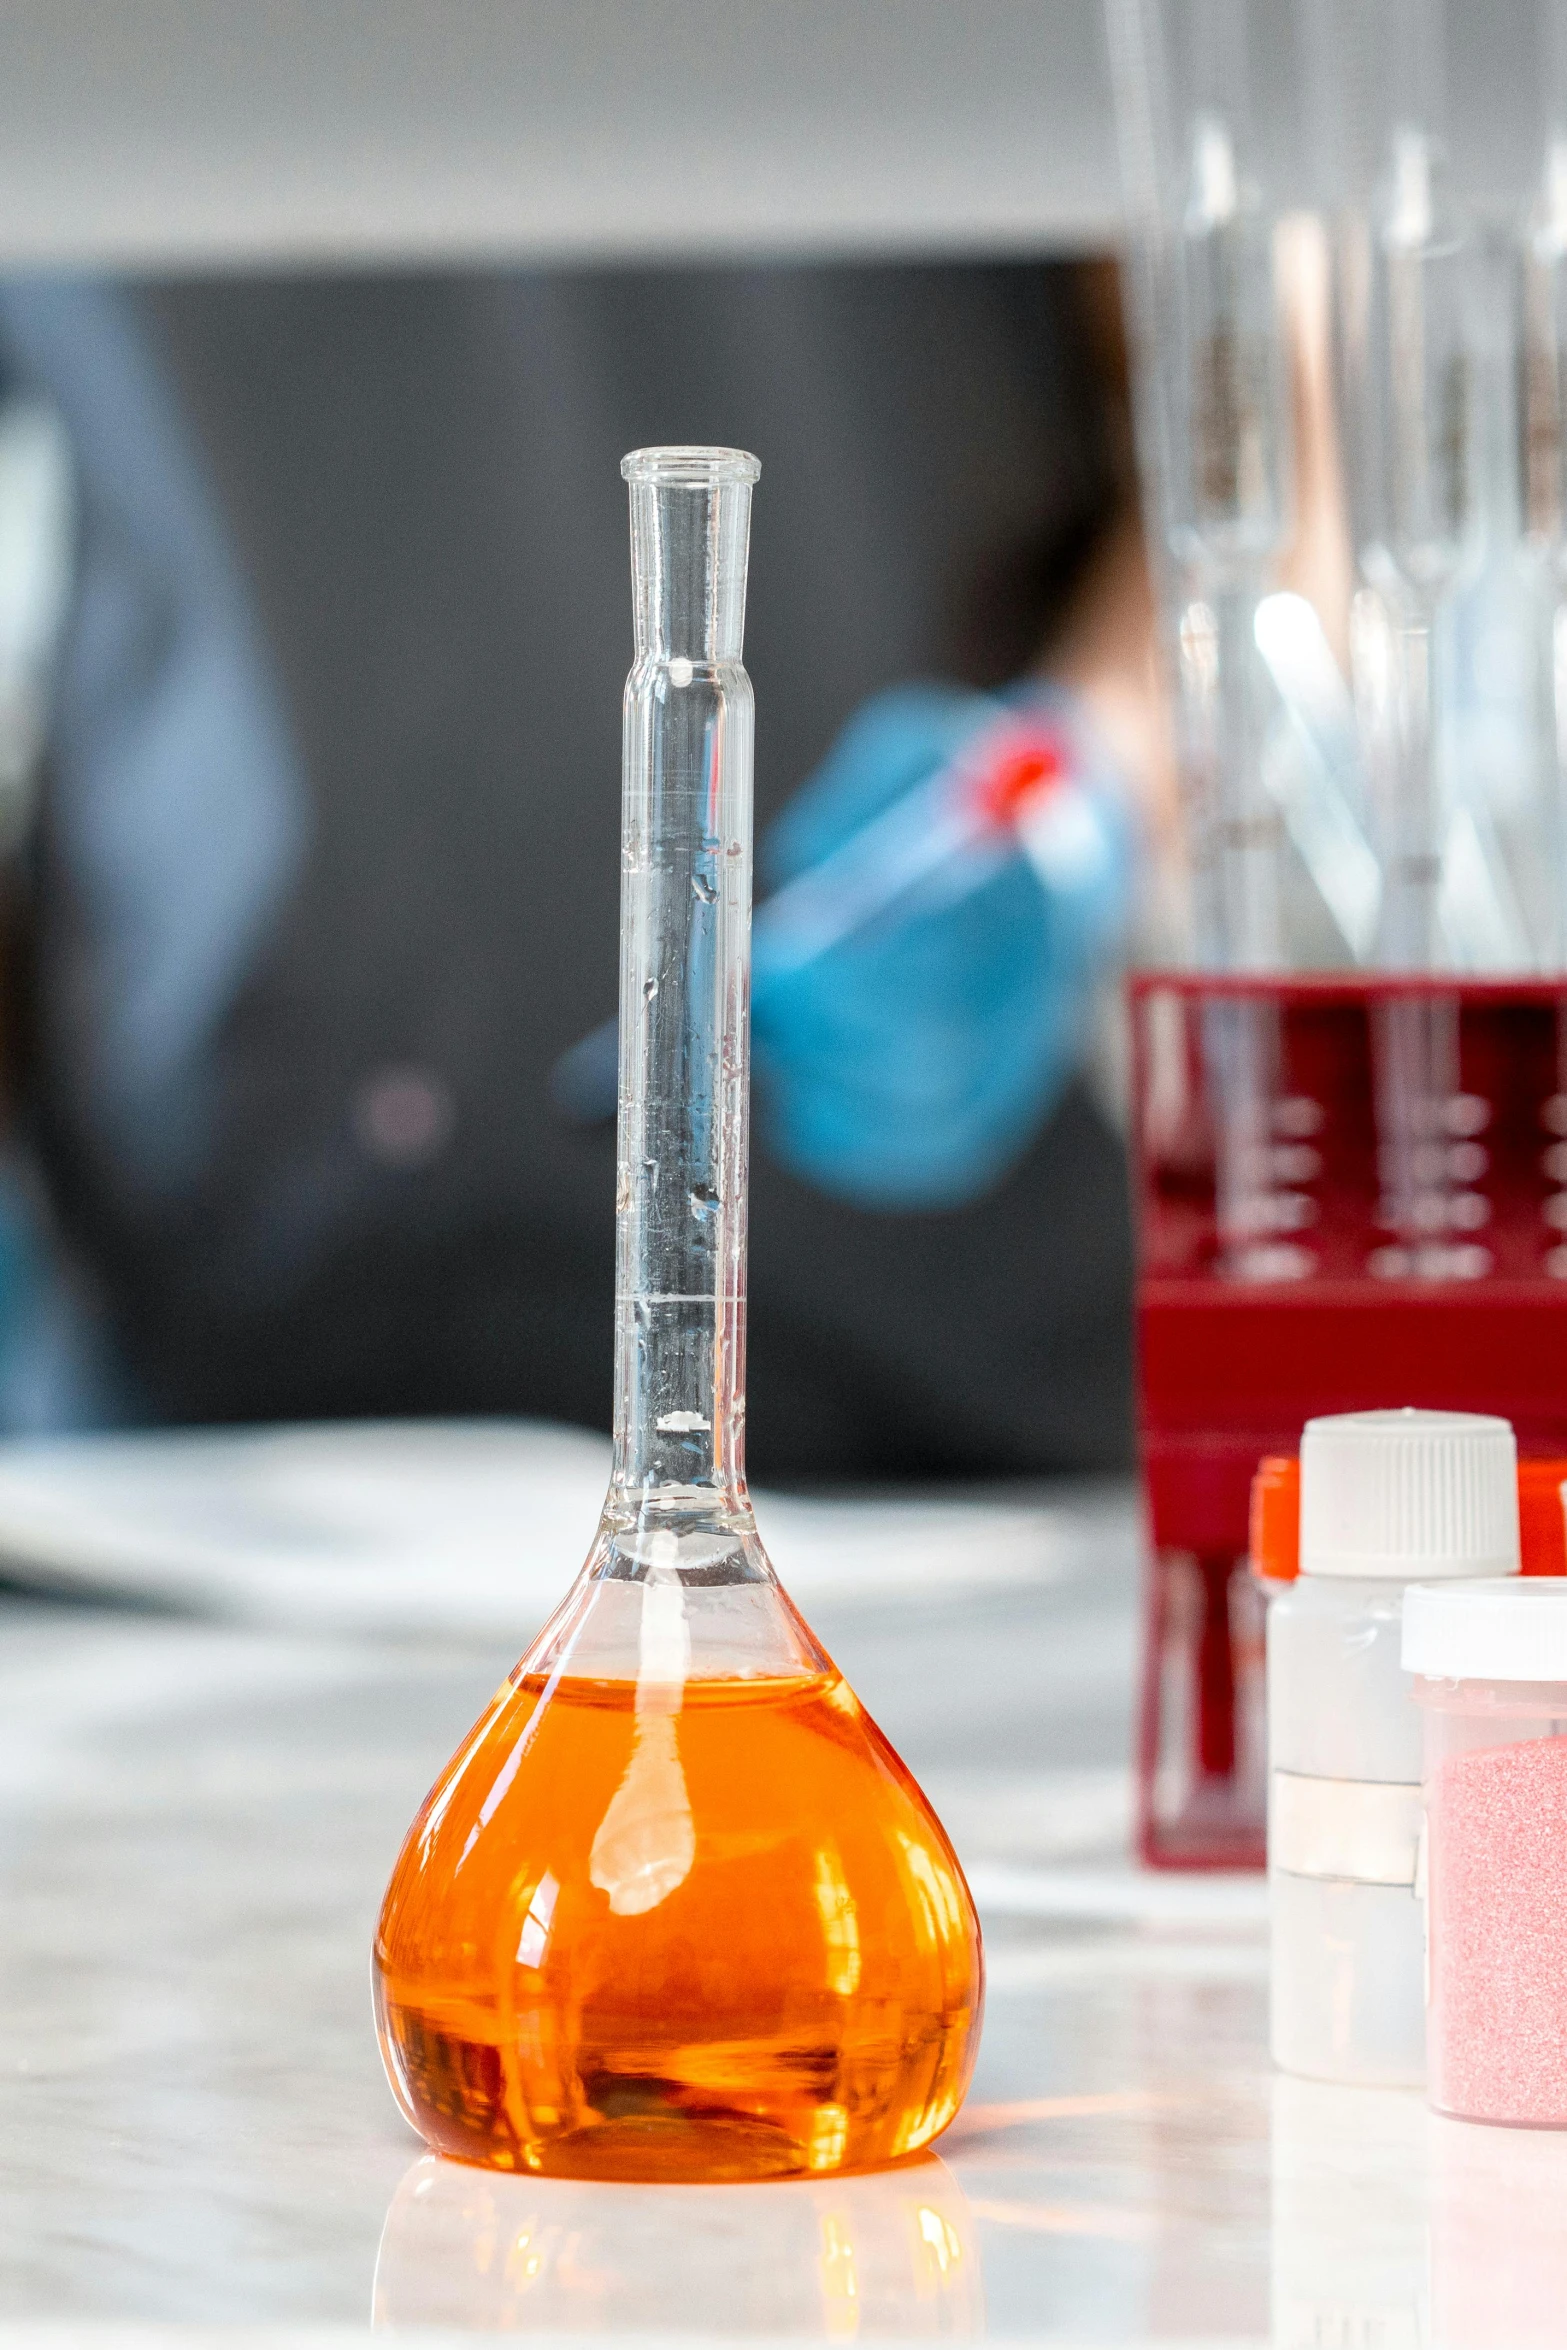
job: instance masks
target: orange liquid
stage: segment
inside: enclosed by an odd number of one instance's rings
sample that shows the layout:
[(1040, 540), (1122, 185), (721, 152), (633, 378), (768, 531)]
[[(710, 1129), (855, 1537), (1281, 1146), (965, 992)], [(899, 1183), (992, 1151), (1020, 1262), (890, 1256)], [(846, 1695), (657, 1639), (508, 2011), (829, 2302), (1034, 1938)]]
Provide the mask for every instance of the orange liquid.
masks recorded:
[(527, 1675), (507, 1684), (433, 1791), (403, 1850), (386, 1895), (375, 1950), (378, 2019), (389, 2073), (409, 2119), (438, 2152), (503, 2169), (566, 2177), (704, 2181), (827, 2174), (885, 2163), (929, 2145), (959, 2109), (977, 2049), (983, 1978), (978, 1924), (956, 1858), (917, 1785), (835, 1672), (790, 1678), (693, 1680), (638, 1712), (635, 1682)]

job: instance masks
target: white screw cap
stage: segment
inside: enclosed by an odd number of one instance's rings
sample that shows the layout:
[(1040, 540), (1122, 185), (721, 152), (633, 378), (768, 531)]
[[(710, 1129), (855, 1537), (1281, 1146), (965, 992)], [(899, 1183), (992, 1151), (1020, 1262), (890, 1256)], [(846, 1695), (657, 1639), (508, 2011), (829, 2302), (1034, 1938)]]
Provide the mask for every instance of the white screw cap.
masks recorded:
[(1402, 1623), (1402, 1663), (1405, 1670), (1431, 1680), (1567, 1683), (1567, 1579), (1531, 1577), (1510, 1581), (1485, 1581), (1429, 1588), (1414, 1585), (1404, 1597)]
[(1493, 1577), (1517, 1574), (1520, 1563), (1516, 1446), (1511, 1424), (1496, 1416), (1407, 1409), (1323, 1416), (1306, 1422), (1301, 1449), (1301, 1574), (1425, 1581), (1437, 1577)]

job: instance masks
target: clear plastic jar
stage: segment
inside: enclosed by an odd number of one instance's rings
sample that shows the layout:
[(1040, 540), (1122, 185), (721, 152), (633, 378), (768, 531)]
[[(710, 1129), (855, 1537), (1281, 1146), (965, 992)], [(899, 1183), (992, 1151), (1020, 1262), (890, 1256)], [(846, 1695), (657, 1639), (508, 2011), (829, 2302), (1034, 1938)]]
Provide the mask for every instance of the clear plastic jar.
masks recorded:
[(1377, 2085), (1418, 2085), (1423, 2076), (1422, 1921), (1415, 1885), (1420, 1818), (1421, 1725), (1399, 1657), (1403, 1582), (1305, 1575), (1273, 1597), (1268, 1618), (1269, 1806), (1272, 2055), (1283, 2070), (1321, 2079)]
[(1421, 1820), (1421, 1724), (1400, 1652), (1403, 1594), (1412, 1582), (1516, 1572), (1519, 1552), (1515, 1445), (1508, 1422), (1488, 1416), (1397, 1410), (1321, 1417), (1306, 1423), (1301, 1450), (1300, 1573), (1271, 1601), (1267, 1628), (1269, 1740), (1268, 1856), (1271, 1922), (1271, 2050), (1282, 2070), (1324, 2080), (1365, 2085), (1417, 2085), (1424, 2077), (1423, 1919), (1416, 1886)]
[(1470, 2120), (1567, 2129), (1567, 1579), (1532, 1579), (1414, 1590), (1408, 1594), (1404, 1646), (1424, 1724), (1428, 2095), (1437, 2110)]

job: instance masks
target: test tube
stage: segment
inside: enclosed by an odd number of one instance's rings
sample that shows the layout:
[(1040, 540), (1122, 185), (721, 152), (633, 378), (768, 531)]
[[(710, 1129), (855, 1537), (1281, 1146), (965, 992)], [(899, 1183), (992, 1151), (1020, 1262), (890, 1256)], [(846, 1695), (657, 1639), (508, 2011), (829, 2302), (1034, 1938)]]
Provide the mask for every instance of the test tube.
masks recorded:
[[(1258, 618), (1291, 524), (1291, 444), (1275, 260), (1275, 222), (1259, 185), (1246, 0), (1200, 0), (1179, 9), (1151, 0), (1111, 0), (1109, 16), (1124, 178), (1133, 221), (1134, 328), (1138, 345), (1141, 431), (1166, 606), (1177, 614), (1174, 636), (1178, 744), (1192, 868), (1194, 945), (1199, 962), (1228, 973), (1277, 973), (1288, 962), (1280, 888), (1285, 823), (1267, 776), (1267, 744), (1280, 696), (1259, 643)], [(1277, 1006), (1260, 996), (1233, 995), (1205, 1005), (1202, 1031), (1213, 1132), (1220, 1270), (1239, 1279), (1292, 1278), (1310, 1269), (1310, 1258), (1288, 1228), (1302, 1207), (1274, 1182), (1282, 1058)]]
[[(1353, 620), (1354, 665), (1377, 822), (1382, 878), (1377, 954), (1382, 967), (1426, 981), (1453, 960), (1442, 915), (1450, 824), (1435, 745), (1436, 678), (1442, 610), (1471, 553), (1477, 511), (1475, 388), (1476, 247), (1449, 191), (1442, 138), (1442, 52), (1438, 0), (1379, 0), (1354, 26), (1371, 37), (1346, 63), (1374, 122), (1379, 171), (1365, 206), (1364, 247), (1342, 281), (1359, 308), (1345, 323), (1351, 375), (1353, 516), (1362, 582)], [(1378, 1003), (1374, 1027), (1382, 1225), (1390, 1237), (1371, 1254), (1371, 1270), (1392, 1277), (1450, 1278), (1483, 1272), (1489, 1261), (1482, 1246), (1453, 1227), (1471, 1198), (1454, 1179), (1454, 1147), (1473, 1131), (1473, 1109), (1459, 1094), (1456, 1001), (1424, 983)]]
[(1540, 0), (1540, 85), (1544, 93), (1543, 155), (1537, 191), (1523, 228), (1518, 343), (1520, 504), (1524, 535), (1543, 570), (1547, 613), (1547, 677), (1555, 784), (1551, 828), (1553, 923), (1547, 953), (1556, 968), (1567, 962), (1567, 7), (1562, 0)]
[(1472, 357), (1468, 320), (1471, 252), (1463, 233), (1445, 213), (1439, 149), (1424, 125), (1396, 121), (1374, 225), (1367, 365), (1365, 508), (1362, 527), (1366, 569), (1386, 601), (1392, 630), (1387, 739), (1391, 756), (1383, 772), (1383, 962), (1397, 969), (1433, 969), (1445, 961), (1439, 905), (1445, 825), (1433, 752), (1433, 633), (1440, 606), (1463, 562), (1473, 512)]
[[(1545, 956), (1551, 968), (1567, 969), (1567, 0), (1541, 0), (1538, 19), (1544, 138), (1539, 184), (1523, 229), (1518, 342), (1520, 505), (1524, 536), (1542, 570), (1546, 616), (1546, 706), (1550, 716), (1552, 923)], [(1567, 1097), (1567, 1000), (1557, 1007), (1558, 1092), (1550, 1109)], [(1567, 1278), (1567, 1248), (1558, 1243), (1545, 1254), (1545, 1269), (1556, 1278)], [(1547, 1143), (1543, 1157), (1553, 1181), (1558, 1144)]]
[(1274, 696), (1256, 641), (1255, 615), (1288, 527), (1288, 424), (1273, 263), (1274, 225), (1257, 180), (1245, 0), (1200, 0), (1183, 12), (1143, 5), (1127, 12), (1143, 104), (1150, 78), (1169, 87), (1173, 118), (1162, 128), (1165, 157), (1144, 238), (1152, 253), (1154, 331), (1144, 355), (1151, 406), (1164, 555), (1179, 616), (1176, 639), (1183, 771), (1195, 848), (1198, 956), (1221, 969), (1276, 969), (1284, 958), (1278, 882), (1282, 821), (1263, 779), (1263, 742)]

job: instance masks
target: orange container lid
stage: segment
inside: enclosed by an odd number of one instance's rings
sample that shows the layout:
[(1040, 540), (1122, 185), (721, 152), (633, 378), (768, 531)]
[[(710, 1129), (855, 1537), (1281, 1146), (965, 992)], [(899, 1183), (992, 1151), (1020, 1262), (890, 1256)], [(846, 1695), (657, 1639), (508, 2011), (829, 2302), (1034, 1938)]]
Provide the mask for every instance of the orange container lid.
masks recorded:
[[(1300, 1463), (1295, 1456), (1267, 1456), (1260, 1462), (1251, 1486), (1249, 1533), (1251, 1571), (1266, 1585), (1292, 1582), (1299, 1574)], [(1561, 1489), (1567, 1478), (1567, 1458), (1520, 1458), (1518, 1472), (1521, 1568), (1525, 1575), (1567, 1577), (1567, 1516)]]
[(1296, 1456), (1266, 1456), (1260, 1463), (1250, 1486), (1249, 1547), (1252, 1572), (1265, 1583), (1288, 1583), (1299, 1574), (1300, 1498), (1300, 1462)]
[(1567, 1523), (1560, 1490), (1567, 1477), (1567, 1458), (1519, 1459), (1518, 1470), (1521, 1562), (1523, 1574), (1560, 1577), (1567, 1575)]

